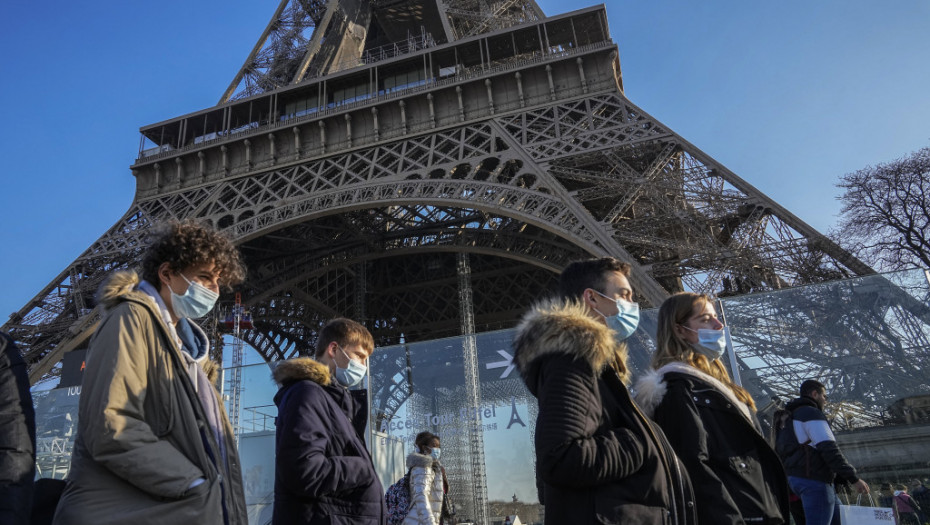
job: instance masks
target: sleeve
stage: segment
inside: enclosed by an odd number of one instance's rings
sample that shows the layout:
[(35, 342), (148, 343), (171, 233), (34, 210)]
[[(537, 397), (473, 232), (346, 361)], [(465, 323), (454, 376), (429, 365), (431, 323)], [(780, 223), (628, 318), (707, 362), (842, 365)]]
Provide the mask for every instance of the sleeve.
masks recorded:
[(644, 444), (629, 428), (596, 429), (590, 422), (600, 420), (600, 414), (592, 413), (595, 407), (602, 407), (601, 401), (596, 396), (596, 377), (588, 366), (574, 361), (571, 356), (554, 355), (541, 358), (537, 399), (539, 408), (535, 438), (538, 474), (543, 481), (556, 485), (570, 484), (575, 487), (592, 487), (621, 479), (639, 470), (643, 464)]
[(855, 469), (846, 459), (840, 450), (828, 423), (821, 413), (817, 417), (800, 422), (796, 418), (795, 423), (801, 425), (801, 431), (796, 433), (805, 435), (810, 440), (811, 444), (820, 454), (829, 467), (839, 478), (849, 483), (854, 483), (858, 481)]
[(417, 513), (416, 518), (418, 524), (423, 525), (438, 525), (435, 520), (429, 500), (429, 493), (436, 473), (430, 468), (415, 467), (411, 470), (410, 477), (410, 503)]
[(27, 522), (32, 495), (35, 472), (35, 420), (26, 367), (11, 339), (0, 333), (0, 430), (0, 502), (0, 522)]
[(693, 487), (699, 523), (728, 524), (742, 524), (743, 520), (736, 504), (723, 483), (710, 465), (709, 459), (708, 434), (702, 423), (699, 411), (686, 387), (677, 383), (671, 383), (664, 398), (655, 411), (654, 420), (662, 429), (675, 452), (688, 471)]
[(278, 475), (283, 484), (291, 493), (307, 498), (329, 495), (372, 485), (371, 468), (366, 459), (356, 455), (328, 455), (333, 441), (331, 415), (327, 413), (324, 396), (328, 395), (320, 388), (303, 381), (295, 384), (285, 394), (279, 407), (278, 442), (275, 461)]
[(149, 313), (136, 306), (124, 303), (114, 310), (98, 329), (90, 348), (82, 388), (80, 403), (79, 429), (84, 443), (92, 459), (113, 473), (146, 492), (159, 497), (181, 498), (195, 479), (207, 477), (200, 469), (172, 444), (159, 438), (151, 427), (146, 413), (145, 402), (150, 390), (149, 379), (156, 365), (152, 358), (159, 342)]

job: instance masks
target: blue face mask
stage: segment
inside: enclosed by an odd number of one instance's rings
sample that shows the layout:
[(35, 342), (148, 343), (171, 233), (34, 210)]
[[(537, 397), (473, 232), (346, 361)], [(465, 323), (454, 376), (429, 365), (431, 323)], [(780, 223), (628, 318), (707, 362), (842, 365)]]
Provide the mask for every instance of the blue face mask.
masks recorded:
[(205, 287), (198, 283), (190, 281), (183, 274), (178, 273), (189, 285), (187, 289), (183, 295), (176, 294), (170, 287), (172, 307), (177, 318), (199, 318), (205, 316), (211, 311), (219, 297), (219, 294)]
[(348, 368), (342, 368), (336, 365), (336, 371), (335, 376), (338, 383), (348, 388), (358, 385), (366, 377), (368, 367), (350, 358), (346, 352), (340, 346), (340, 350), (345, 355), (348, 360)]
[(720, 358), (726, 349), (726, 342), (728, 330), (725, 326), (721, 330), (707, 329), (701, 329), (695, 330), (683, 325), (680, 325), (684, 328), (698, 334), (698, 343), (691, 343), (692, 349), (699, 354), (704, 356), (713, 361)]
[(430, 455), (431, 455), (433, 459), (438, 460), (440, 459), (441, 451), (441, 449), (437, 447), (432, 449)]
[(602, 293), (595, 290), (594, 291), (605, 298), (616, 301), (618, 313), (614, 315), (610, 316), (605, 315), (596, 309), (595, 311), (605, 317), (608, 327), (614, 331), (615, 339), (618, 343), (623, 341), (630, 337), (635, 331), (638, 326), (639, 320), (639, 307), (638, 303), (629, 302), (621, 299), (613, 299)]

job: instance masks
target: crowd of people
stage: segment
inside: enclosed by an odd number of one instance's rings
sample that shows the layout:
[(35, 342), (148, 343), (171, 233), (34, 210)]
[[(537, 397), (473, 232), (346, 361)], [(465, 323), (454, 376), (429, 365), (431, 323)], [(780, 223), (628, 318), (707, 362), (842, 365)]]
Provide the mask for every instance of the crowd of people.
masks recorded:
[[(846, 483), (862, 494), (870, 489), (843, 456), (823, 412), (828, 397), (823, 383), (807, 380), (777, 420), (774, 440), (764, 437), (752, 396), (730, 377), (722, 361), (729, 337), (709, 295), (677, 293), (660, 305), (653, 365), (631, 388), (626, 341), (639, 326), (639, 311), (629, 279), (630, 266), (609, 257), (573, 262), (561, 273), (559, 295), (533, 306), (517, 327), (513, 343), (515, 365), (538, 404), (535, 438), (537, 488), (547, 524), (739, 525), (803, 523), (807, 525), (839, 525), (839, 501), (833, 483)], [(205, 316), (215, 305), (221, 289), (241, 282), (246, 274), (239, 253), (226, 236), (195, 222), (171, 223), (146, 249), (138, 272), (116, 272), (101, 286), (97, 299), (103, 314), (89, 346), (70, 470), (60, 498), (46, 507), (49, 521), (59, 525), (144, 523), (242, 525), (248, 522), (238, 448), (219, 393), (207, 335), (193, 320)], [(276, 418), (273, 524), (387, 524), (389, 518), (384, 491), (363, 438), (369, 415), (365, 379), (375, 340), (362, 324), (340, 317), (327, 322), (317, 334), (315, 355), (282, 361), (274, 367)], [(0, 467), (0, 523), (14, 525), (32, 523), (35, 432), (25, 366), (8, 337), (0, 337), (1, 444)], [(440, 459), (440, 437), (427, 431), (418, 434), (408, 458), (402, 525), (449, 524), (447, 475)], [(909, 486), (883, 487), (879, 502), (894, 508), (900, 524), (924, 524), (929, 490), (916, 479)]]

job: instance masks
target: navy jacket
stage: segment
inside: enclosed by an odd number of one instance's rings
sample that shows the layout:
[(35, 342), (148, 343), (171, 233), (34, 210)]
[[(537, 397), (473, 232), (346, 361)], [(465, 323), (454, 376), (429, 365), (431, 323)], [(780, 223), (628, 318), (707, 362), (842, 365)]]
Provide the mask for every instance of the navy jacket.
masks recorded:
[(278, 408), (276, 423), (276, 464), (273, 515), (273, 525), (328, 524), (382, 525), (386, 523), (383, 488), (377, 476), (363, 437), (367, 414), (367, 391), (350, 391), (333, 383), (328, 367), (304, 356), (279, 363), (273, 373), (275, 380), (281, 387), (274, 400)]
[(794, 476), (833, 484), (835, 478), (848, 483), (858, 482), (856, 472), (840, 451), (826, 417), (813, 398), (804, 396), (789, 402), (786, 408), (792, 413), (794, 434), (799, 445), (795, 447), (778, 447), (788, 476)]
[(7, 525), (28, 524), (29, 520), (32, 498), (35, 469), (35, 418), (26, 366), (12, 340), (6, 334), (0, 333), (0, 523)]

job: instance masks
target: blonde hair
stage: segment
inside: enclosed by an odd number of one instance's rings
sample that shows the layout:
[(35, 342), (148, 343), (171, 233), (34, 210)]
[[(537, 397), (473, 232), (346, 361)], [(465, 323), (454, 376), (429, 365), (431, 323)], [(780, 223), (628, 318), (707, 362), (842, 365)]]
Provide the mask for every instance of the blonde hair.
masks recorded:
[(657, 369), (671, 362), (683, 362), (717, 379), (730, 389), (735, 396), (753, 410), (757, 409), (755, 403), (748, 391), (733, 382), (722, 362), (718, 359), (713, 361), (694, 351), (689, 344), (677, 334), (675, 327), (684, 324), (689, 318), (702, 312), (708, 303), (712, 303), (713, 299), (709, 295), (681, 292), (670, 297), (663, 302), (659, 309), (656, 348), (652, 361), (653, 368)]

